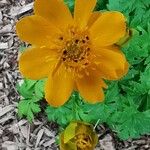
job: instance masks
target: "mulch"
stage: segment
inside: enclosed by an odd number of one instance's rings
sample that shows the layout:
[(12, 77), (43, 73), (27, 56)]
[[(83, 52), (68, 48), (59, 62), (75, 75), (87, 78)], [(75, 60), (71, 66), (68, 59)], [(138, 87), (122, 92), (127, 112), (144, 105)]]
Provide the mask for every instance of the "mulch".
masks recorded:
[[(59, 149), (55, 141), (56, 137), (58, 134), (58, 126), (54, 123), (48, 122), (46, 116), (40, 113), (36, 120), (31, 124), (25, 119), (20, 119), (17, 114), (17, 107), (20, 97), (16, 89), (16, 84), (22, 82), (22, 78), (18, 70), (18, 51), (21, 46), (27, 46), (27, 44), (20, 41), (15, 32), (15, 25), (17, 20), (22, 17), (31, 14), (33, 11), (33, 0), (0, 0), (0, 150), (55, 150)], [(115, 133), (110, 130), (106, 125), (101, 125), (96, 128), (99, 138), (99, 142), (95, 150), (150, 150), (150, 136), (143, 136), (139, 139), (124, 141), (119, 140)]]

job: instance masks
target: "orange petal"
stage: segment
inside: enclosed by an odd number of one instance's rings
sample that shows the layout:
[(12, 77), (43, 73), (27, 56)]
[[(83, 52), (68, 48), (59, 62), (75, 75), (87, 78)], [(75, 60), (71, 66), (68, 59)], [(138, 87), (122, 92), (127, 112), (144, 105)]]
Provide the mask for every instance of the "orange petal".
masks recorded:
[(68, 26), (70, 23), (71, 25), (73, 21), (72, 16), (68, 8), (64, 3), (63, 0), (36, 0), (34, 6), (34, 10), (35, 14), (43, 17), (48, 20), (53, 24), (59, 28), (64, 30), (64, 28)]
[(48, 80), (46, 84), (45, 91), (45, 97), (48, 103), (53, 106), (56, 107), (58, 107), (64, 104), (69, 98), (70, 97), (73, 90), (74, 85), (74, 81), (71, 75), (67, 72), (66, 71), (63, 65), (61, 65), (60, 68), (58, 68), (57, 72), (53, 73), (55, 74), (49, 74)]
[(88, 27), (91, 27), (95, 22), (101, 15), (101, 13), (97, 11), (96, 13), (96, 11), (92, 13), (88, 21)]
[(35, 80), (41, 79), (47, 77), (51, 69), (56, 65), (57, 61), (57, 55), (55, 51), (47, 48), (40, 48), (36, 47), (38, 48), (30, 48), (25, 51), (21, 56), (19, 60), (19, 69), (22, 74), (27, 78)]
[(44, 45), (51, 46), (51, 40), (56, 37), (57, 34), (61, 32), (53, 25), (41, 17), (39, 16), (35, 16), (35, 15), (33, 16), (29, 16), (22, 19), (17, 23), (16, 27), (17, 33), (22, 40), (31, 44), (43, 46)]
[(119, 48), (120, 47), (114, 46), (109, 46), (111, 47), (107, 47), (99, 49), (96, 51), (95, 52), (96, 57), (95, 61), (97, 65), (98, 63), (98, 69), (101, 73), (105, 79), (112, 80), (117, 80), (124, 76), (126, 73), (127, 75), (128, 68), (129, 66), (127, 61), (126, 60), (124, 55)]
[(96, 0), (76, 0), (75, 4), (75, 8), (74, 15), (75, 23), (81, 28), (82, 28), (86, 27), (89, 19), (96, 4)]
[(125, 35), (126, 31), (126, 22), (125, 18), (122, 13), (113, 11), (114, 12), (107, 12), (101, 13), (101, 15), (93, 25), (90, 29), (91, 36), (93, 40), (93, 45), (102, 46), (106, 46), (111, 45), (115, 43), (121, 38)]
[(102, 80), (100, 77), (101, 76), (98, 76), (91, 72), (89, 75), (84, 75), (83, 78), (79, 79), (78, 78), (76, 82), (77, 86), (77, 87), (82, 97), (87, 101), (91, 103), (93, 103), (100, 102), (104, 100), (104, 95), (102, 87), (105, 87), (106, 85)]

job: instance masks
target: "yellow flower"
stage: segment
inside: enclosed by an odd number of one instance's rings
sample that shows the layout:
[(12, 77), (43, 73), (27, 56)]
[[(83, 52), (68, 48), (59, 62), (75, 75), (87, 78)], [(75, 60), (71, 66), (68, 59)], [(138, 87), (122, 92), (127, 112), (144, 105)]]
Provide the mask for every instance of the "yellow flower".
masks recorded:
[(119, 12), (114, 11), (108, 12), (93, 12), (97, 0), (75, 0), (75, 6), (74, 15), (71, 14), (68, 8), (64, 3), (63, 0), (35, 0), (34, 9), (34, 15), (23, 18), (16, 24), (17, 33), (21, 39), (33, 45), (29, 48), (21, 55), (19, 62), (19, 68), (21, 73), (27, 78), (39, 80), (48, 76), (48, 79), (45, 88), (45, 98), (50, 105), (57, 106), (63, 105), (69, 98), (73, 90), (78, 90), (83, 98), (87, 101), (91, 103), (102, 101), (104, 99), (103, 88), (106, 88), (106, 85), (102, 79), (115, 80), (120, 78), (127, 73), (128, 65), (124, 55), (117, 46), (114, 45), (118, 40), (125, 36), (126, 32), (126, 25), (124, 16)]
[(81, 122), (74, 122), (70, 123), (64, 131), (64, 132), (61, 133), (60, 138), (60, 150), (93, 150), (96, 145), (98, 141), (98, 139), (97, 135), (94, 131), (93, 126), (89, 124)]

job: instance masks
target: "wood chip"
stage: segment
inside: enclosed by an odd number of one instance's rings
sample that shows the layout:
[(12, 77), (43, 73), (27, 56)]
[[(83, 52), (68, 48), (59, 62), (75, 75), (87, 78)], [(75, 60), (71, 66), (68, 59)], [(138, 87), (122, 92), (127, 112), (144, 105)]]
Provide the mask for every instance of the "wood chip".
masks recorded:
[(17, 126), (21, 126), (27, 123), (27, 120), (23, 119), (19, 121), (16, 125)]
[(100, 144), (102, 149), (107, 150), (115, 150), (112, 137), (113, 136), (107, 135), (101, 140), (100, 139)]
[(0, 29), (0, 35), (7, 33), (13, 32), (12, 31), (12, 25), (10, 24), (8, 24), (4, 26), (2, 27), (4, 28)]
[(0, 50), (3, 49), (8, 49), (9, 48), (8, 43), (0, 43)]
[(12, 115), (8, 115), (10, 116), (6, 116), (1, 119), (0, 120), (0, 124), (2, 124), (11, 119), (14, 119), (14, 116)]
[(8, 3), (7, 0), (1, 0), (0, 2), (1, 6), (3, 4), (7, 4)]
[(22, 134), (26, 140), (28, 137), (28, 129), (27, 124), (26, 126), (22, 126), (20, 127)]
[(54, 142), (55, 144), (55, 139), (52, 139), (48, 141), (44, 143), (43, 142), (44, 147), (50, 147)]
[(10, 105), (8, 106), (7, 106), (3, 108), (2, 109), (0, 113), (0, 117), (4, 115), (14, 109), (14, 107)]
[(44, 129), (42, 129), (38, 132), (37, 136), (36, 145), (35, 143), (35, 147), (36, 149), (43, 135), (44, 131)]
[(18, 7), (13, 7), (10, 12), (11, 16), (14, 17), (15, 17), (24, 13), (32, 9), (33, 7), (33, 3), (29, 3), (31, 4), (27, 4), (26, 6)]
[(3, 130), (0, 129), (0, 135), (2, 135), (3, 131)]
[(55, 137), (55, 136), (54, 132), (53, 132), (46, 128), (44, 128), (44, 132), (46, 136), (47, 135), (49, 137)]
[(2, 148), (6, 148), (8, 150), (17, 150), (18, 148), (17, 144), (14, 142), (10, 141), (6, 141), (2, 144)]
[(2, 13), (0, 10), (0, 25), (2, 22), (2, 17), (3, 19)]

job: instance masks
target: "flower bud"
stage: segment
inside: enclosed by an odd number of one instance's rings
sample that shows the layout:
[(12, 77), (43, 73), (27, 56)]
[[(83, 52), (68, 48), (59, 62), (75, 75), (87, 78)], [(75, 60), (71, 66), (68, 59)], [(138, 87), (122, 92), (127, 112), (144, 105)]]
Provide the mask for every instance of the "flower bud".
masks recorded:
[(86, 123), (80, 122), (73, 122), (69, 124), (65, 130), (61, 133), (60, 138), (60, 150), (93, 150), (97, 143), (98, 139), (97, 135), (94, 130), (92, 125)]

